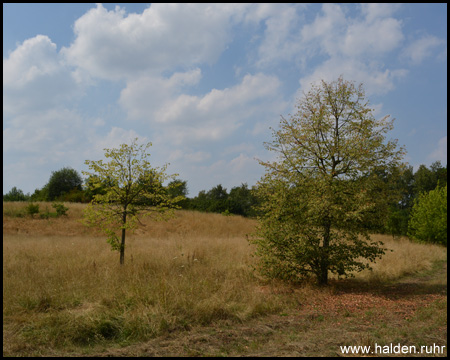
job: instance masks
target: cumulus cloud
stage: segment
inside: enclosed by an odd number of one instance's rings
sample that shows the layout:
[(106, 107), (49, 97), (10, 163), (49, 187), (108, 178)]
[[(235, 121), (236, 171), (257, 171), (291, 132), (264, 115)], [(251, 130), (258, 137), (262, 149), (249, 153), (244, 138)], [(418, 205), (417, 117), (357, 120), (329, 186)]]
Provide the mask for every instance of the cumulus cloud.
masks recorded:
[[(177, 84), (181, 81), (195, 82), (199, 75), (198, 71), (185, 74), (176, 74), (176, 80), (172, 77), (166, 80), (160, 78), (156, 81), (145, 80), (132, 83), (122, 92), (121, 103), (133, 116), (147, 122), (149, 126), (157, 128), (160, 133), (164, 133), (167, 141), (179, 144), (196, 142), (200, 140), (215, 141), (229, 136), (248, 119), (259, 116), (263, 119), (278, 112), (285, 104), (277, 94), (279, 93), (280, 82), (278, 78), (262, 74), (246, 75), (239, 84), (222, 90), (213, 89), (203, 96), (198, 96), (183, 94), (176, 94)], [(158, 105), (150, 99), (157, 86), (167, 95)], [(142, 97), (138, 94), (148, 94)], [(149, 101), (152, 105), (148, 105)]]
[(296, 57), (302, 49), (302, 44), (300, 40), (300, 35), (298, 29), (300, 19), (298, 11), (303, 10), (303, 6), (294, 6), (287, 4), (273, 4), (269, 9), (269, 3), (268, 6), (253, 11), (254, 18), (260, 20), (265, 20), (265, 28), (264, 35), (258, 50), (259, 59), (256, 63), (260, 68), (281, 61), (290, 61)]
[(47, 36), (42, 35), (38, 35), (25, 41), (21, 44), (5, 59), (3, 59), (3, 95), (4, 111), (8, 114), (16, 114), (24, 111), (39, 110), (59, 105), (63, 102), (72, 99), (75, 95), (80, 94), (80, 89), (71, 71), (60, 57), (57, 51), (56, 46)]
[(360, 13), (352, 17), (345, 11), (343, 6), (336, 4), (322, 4), (322, 10), (311, 23), (305, 25), (301, 28), (300, 47), (306, 63), (310, 60), (319, 56), (323, 58), (314, 68), (309, 67), (309, 73), (299, 80), (300, 88), (297, 95), (308, 91), (311, 84), (323, 79), (327, 81), (333, 80), (342, 75), (346, 79), (364, 83), (367, 95), (376, 94), (384, 94), (394, 89), (396, 80), (403, 77), (407, 74), (407, 69), (390, 69), (385, 67), (383, 59), (395, 50), (401, 47), (404, 40), (401, 21), (389, 16), (399, 7), (395, 6), (362, 5)]
[(390, 16), (394, 14), (401, 6), (401, 4), (389, 3), (361, 3), (361, 10), (364, 15), (368, 23), (380, 18), (385, 18)]
[(340, 57), (335, 57), (324, 62), (315, 69), (313, 73), (300, 79), (300, 90), (306, 92), (310, 89), (311, 84), (317, 84), (320, 80), (331, 81), (335, 80), (342, 74), (345, 80), (354, 81), (358, 84), (363, 83), (367, 96), (378, 94), (384, 94), (394, 89), (396, 80), (407, 75), (408, 71), (404, 69), (392, 70), (382, 68), (377, 62), (365, 63), (357, 60)]
[(239, 13), (240, 5), (204, 4), (178, 4), (158, 3), (152, 5), (140, 14), (126, 14), (124, 9), (117, 7), (111, 11), (106, 10), (100, 3), (75, 22), (74, 29), (77, 38), (70, 47), (62, 50), (71, 63), (87, 71), (94, 76), (112, 80), (123, 79), (134, 79), (144, 74), (155, 74), (178, 67), (188, 68), (200, 64), (213, 64), (231, 40), (230, 27), (234, 15)]
[(183, 89), (196, 84), (201, 80), (201, 70), (197, 67), (196, 69), (182, 73), (177, 72), (169, 78), (165, 78), (161, 76), (147, 76), (128, 82), (126, 87), (122, 91), (119, 101), (122, 106), (127, 109), (129, 118), (132, 119), (145, 119), (151, 121), (161, 121), (157, 118), (151, 118), (151, 114), (155, 113), (155, 109), (159, 108), (171, 100), (176, 96), (180, 95)]
[(350, 25), (347, 29), (345, 33), (341, 50), (342, 54), (349, 56), (361, 56), (368, 57), (379, 56), (391, 51), (399, 46), (404, 37), (402, 33), (400, 20), (392, 18), (379, 18), (373, 20), (370, 22), (364, 21), (360, 21)]

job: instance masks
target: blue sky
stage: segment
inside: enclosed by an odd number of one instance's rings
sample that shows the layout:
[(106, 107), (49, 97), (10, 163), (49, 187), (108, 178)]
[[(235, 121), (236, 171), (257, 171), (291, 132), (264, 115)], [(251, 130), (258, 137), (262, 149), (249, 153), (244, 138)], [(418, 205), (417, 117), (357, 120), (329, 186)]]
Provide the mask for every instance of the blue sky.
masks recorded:
[(103, 159), (103, 148), (116, 147), (138, 136), (141, 143), (152, 142), (150, 161), (157, 167), (169, 162), (168, 172), (188, 181), (189, 197), (220, 183), (229, 190), (245, 182), (253, 186), (265, 171), (255, 159), (268, 159), (271, 155), (264, 149), (263, 142), (272, 140), (269, 127), (277, 127), (281, 116), (295, 113), (295, 103), (310, 86), (321, 79), (329, 81), (343, 75), (345, 79), (363, 84), (377, 119), (389, 114), (396, 119), (393, 131), (388, 135), (408, 150), (405, 160), (416, 169), (420, 164), (431, 165), (435, 160), (447, 165), (447, 4), (102, 4), (3, 4), (3, 194), (15, 186), (27, 193), (46, 185), (52, 172), (68, 166), (80, 171), (87, 170), (83, 161)]

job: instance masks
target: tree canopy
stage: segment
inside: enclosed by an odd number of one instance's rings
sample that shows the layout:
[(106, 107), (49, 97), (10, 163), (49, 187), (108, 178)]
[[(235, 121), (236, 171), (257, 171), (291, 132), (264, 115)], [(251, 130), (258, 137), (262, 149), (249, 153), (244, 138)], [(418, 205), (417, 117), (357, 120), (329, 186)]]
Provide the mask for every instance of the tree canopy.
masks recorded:
[(416, 239), (426, 242), (436, 243), (447, 246), (447, 185), (443, 186), (439, 186), (433, 190), (420, 194), (414, 203), (408, 229), (408, 235)]
[[(150, 155), (147, 151), (151, 144), (137, 145), (137, 137), (130, 145), (122, 144), (119, 148), (105, 149), (105, 156), (109, 161), (97, 160), (99, 161), (86, 160), (85, 163), (92, 172), (82, 172), (89, 177), (90, 185), (93, 189), (93, 199), (86, 210), (85, 217), (87, 224), (100, 227), (108, 237), (108, 242), (114, 250), (120, 251), (120, 264), (124, 264), (126, 230), (132, 230), (136, 227), (139, 220), (138, 215), (152, 216), (157, 220), (166, 219), (173, 215), (173, 211), (178, 201), (184, 198), (180, 196), (169, 196), (167, 188), (162, 185), (167, 180), (173, 179), (178, 174), (166, 175), (167, 164), (161, 168), (152, 167), (148, 159)], [(179, 182), (172, 182), (168, 188), (178, 186)], [(119, 240), (118, 232), (122, 232)], [(102, 189), (96, 193), (95, 189)]]
[(82, 179), (76, 170), (66, 167), (53, 172), (47, 184), (48, 198), (50, 201), (54, 200), (60, 196), (69, 192), (75, 189), (78, 190), (82, 190)]
[(360, 271), (370, 266), (365, 260), (373, 261), (385, 253), (381, 242), (371, 242), (366, 223), (383, 223), (387, 207), (394, 198), (399, 199), (381, 174), (398, 168), (405, 151), (397, 148), (397, 140), (386, 140), (386, 134), (393, 129), (393, 121), (386, 116), (378, 120), (374, 117), (361, 84), (357, 87), (341, 78), (332, 82), (321, 81), (321, 85), (315, 86), (298, 102), (297, 113), (288, 119), (281, 117), (279, 129), (273, 131), (273, 141), (265, 144), (268, 150), (275, 152), (277, 158), (273, 161), (260, 162), (267, 170), (258, 185), (262, 214), (258, 229), (251, 241), (257, 245), (257, 252), (261, 260), (260, 270), (266, 275), (293, 280), (297, 280), (310, 275), (315, 275), (319, 284), (327, 284), (329, 272), (351, 277), (351, 271)]

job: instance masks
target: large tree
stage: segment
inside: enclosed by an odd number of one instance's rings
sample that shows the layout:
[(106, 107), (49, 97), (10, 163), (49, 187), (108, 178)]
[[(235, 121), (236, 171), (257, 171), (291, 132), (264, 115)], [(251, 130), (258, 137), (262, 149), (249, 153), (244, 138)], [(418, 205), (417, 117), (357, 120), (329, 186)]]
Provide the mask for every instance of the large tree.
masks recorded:
[(66, 194), (75, 189), (81, 191), (82, 189), (82, 179), (76, 170), (66, 167), (56, 171), (52, 172), (52, 174), (47, 185), (48, 193), (48, 200), (54, 200), (62, 195)]
[[(161, 168), (152, 167), (148, 159), (150, 155), (147, 151), (151, 144), (137, 145), (137, 137), (131, 145), (123, 144), (117, 149), (105, 149), (105, 156), (109, 161), (105, 163), (101, 160), (96, 161), (86, 160), (85, 163), (92, 172), (82, 172), (90, 177), (90, 185), (94, 191), (93, 199), (85, 211), (85, 220), (88, 225), (99, 226), (106, 234), (112, 249), (120, 251), (120, 264), (124, 264), (126, 230), (131, 230), (135, 228), (139, 220), (138, 215), (153, 216), (156, 220), (165, 219), (173, 216), (173, 209), (176, 208), (176, 203), (181, 200), (183, 196), (169, 196), (167, 188), (162, 185), (166, 180), (173, 179), (178, 174), (166, 175), (167, 164)], [(173, 181), (169, 186), (178, 186)], [(97, 193), (95, 189), (103, 190)], [(122, 233), (120, 240), (118, 233)]]
[(319, 86), (314, 86), (298, 103), (298, 112), (288, 119), (281, 117), (279, 129), (273, 131), (273, 141), (265, 144), (267, 149), (276, 153), (276, 160), (260, 163), (266, 167), (266, 172), (258, 185), (258, 192), (262, 202), (259, 226), (251, 241), (257, 245), (257, 254), (261, 257), (260, 269), (265, 275), (293, 280), (315, 275), (319, 284), (327, 284), (329, 272), (352, 277), (352, 272), (370, 268), (369, 263), (384, 254), (383, 243), (371, 241), (367, 228), (384, 221), (387, 208), (395, 196), (393, 189), (380, 174), (391, 171), (399, 166), (404, 153), (403, 148), (397, 149), (396, 140), (386, 140), (385, 134), (393, 128), (393, 122), (386, 116), (379, 120), (375, 119), (365, 95), (362, 84), (357, 87), (341, 78), (332, 82), (322, 81)]

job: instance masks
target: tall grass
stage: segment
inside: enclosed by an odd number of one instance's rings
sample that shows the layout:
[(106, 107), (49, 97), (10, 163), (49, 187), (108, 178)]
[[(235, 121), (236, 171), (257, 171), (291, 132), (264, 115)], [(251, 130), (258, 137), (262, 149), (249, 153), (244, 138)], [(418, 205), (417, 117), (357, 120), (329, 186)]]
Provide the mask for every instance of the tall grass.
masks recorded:
[[(13, 338), (11, 353), (20, 354), (22, 347), (66, 347), (92, 345), (111, 341), (122, 344), (142, 340), (169, 331), (221, 321), (244, 321), (260, 315), (281, 311), (286, 307), (297, 306), (296, 298), (285, 296), (280, 290), (261, 291), (263, 283), (252, 270), (255, 260), (252, 255), (254, 250), (244, 237), (253, 230), (256, 222), (242, 217), (182, 211), (177, 212), (175, 218), (167, 222), (157, 222), (147, 219), (127, 240), (125, 266), (119, 266), (119, 253), (111, 251), (104, 238), (92, 230), (88, 230), (79, 223), (84, 205), (66, 203), (69, 216), (51, 220), (4, 217), (3, 260), (3, 309), (4, 331)], [(375, 264), (372, 272), (357, 274), (361, 279), (392, 279), (413, 272), (429, 268), (434, 261), (445, 259), (446, 251), (438, 246), (410, 243), (408, 239), (395, 240), (377, 235), (394, 251)], [(17, 209), (20, 205), (10, 204)]]

